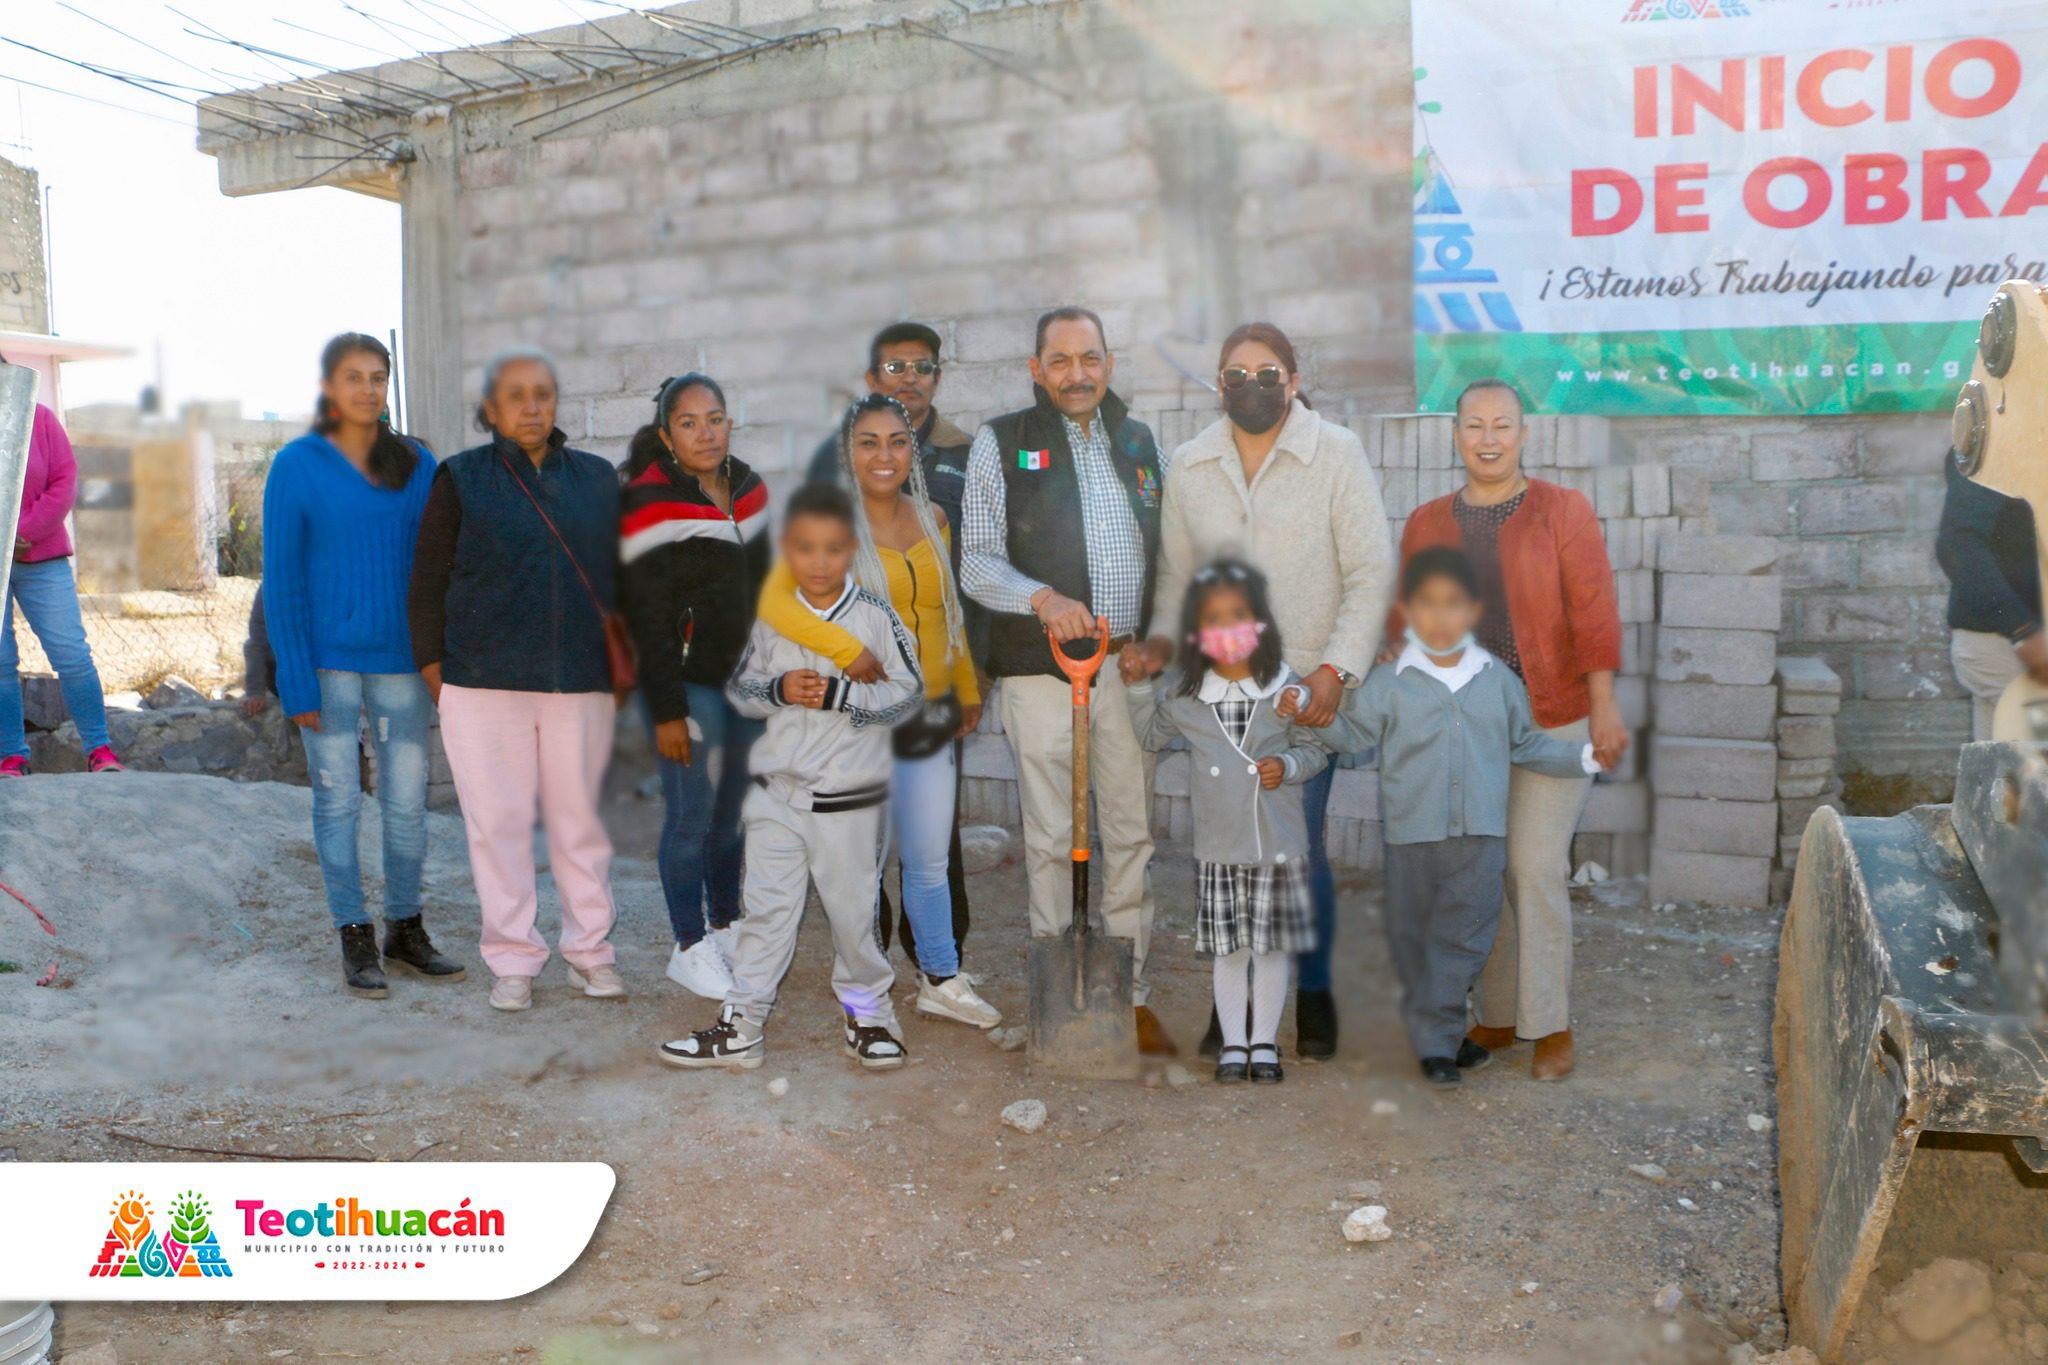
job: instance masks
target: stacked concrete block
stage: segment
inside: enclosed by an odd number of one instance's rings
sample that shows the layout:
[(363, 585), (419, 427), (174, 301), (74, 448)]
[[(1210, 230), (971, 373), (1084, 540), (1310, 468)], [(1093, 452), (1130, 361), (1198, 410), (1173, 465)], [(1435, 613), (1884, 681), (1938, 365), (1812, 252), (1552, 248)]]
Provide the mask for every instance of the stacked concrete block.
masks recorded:
[(1010, 828), (1021, 828), (1021, 803), (1018, 791), (1015, 758), (1001, 723), (1001, 682), (996, 682), (987, 697), (978, 729), (962, 745), (960, 807), (962, 820), (967, 823), (994, 823)]
[(1770, 900), (1772, 868), (1778, 851), (1777, 643), (1782, 607), (1777, 545), (1766, 537), (1679, 534), (1659, 539), (1656, 680), (1652, 699), (1656, 733), (1650, 765), (1654, 805), (1651, 892), (1653, 900), (1763, 906)]
[(1807, 657), (1781, 657), (1777, 671), (1778, 715), (1775, 722), (1779, 754), (1776, 788), (1780, 803), (1778, 864), (1773, 875), (1774, 896), (1789, 897), (1801, 841), (1810, 817), (1822, 807), (1841, 808), (1842, 783), (1837, 768), (1836, 718), (1841, 708), (1843, 687), (1841, 679), (1822, 659)]

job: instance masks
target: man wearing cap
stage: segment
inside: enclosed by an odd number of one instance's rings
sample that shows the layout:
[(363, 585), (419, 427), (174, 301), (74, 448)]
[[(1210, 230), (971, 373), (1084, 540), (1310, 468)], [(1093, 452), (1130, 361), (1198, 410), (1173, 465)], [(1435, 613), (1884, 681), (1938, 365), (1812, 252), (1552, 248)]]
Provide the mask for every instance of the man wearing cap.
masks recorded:
[[(935, 410), (933, 402), (942, 377), (940, 336), (934, 328), (916, 321), (901, 321), (882, 328), (871, 341), (865, 381), (871, 392), (895, 398), (904, 408), (916, 432), (930, 502), (943, 511), (951, 528), (951, 566), (957, 583), (961, 566), (961, 514), (970, 436)], [(949, 851), (948, 872), (955, 944), (963, 951), (970, 918), (963, 860), (957, 828)], [(978, 669), (986, 662), (989, 616), (963, 591), (960, 598), (970, 655)], [(837, 436), (822, 441), (807, 472), (807, 483), (843, 483)], [(913, 928), (907, 915), (893, 914), (885, 889), (879, 906), (884, 946), (888, 945), (892, 918), (910, 961), (916, 962)]]
[(1048, 638), (1081, 655), (1092, 649), (1100, 621), (1107, 621), (1112, 662), (1099, 672), (1090, 695), (1090, 775), (1105, 872), (1101, 911), (1108, 934), (1133, 940), (1135, 1008), (1140, 1049), (1149, 1055), (1174, 1055), (1174, 1046), (1150, 1007), (1146, 965), (1155, 909), (1148, 882), (1152, 761), (1139, 744), (1114, 655), (1148, 629), (1160, 543), (1160, 509), (1166, 463), (1149, 430), (1110, 389), (1114, 363), (1099, 317), (1084, 308), (1063, 306), (1040, 318), (1032, 360), (1034, 406), (993, 419), (978, 431), (970, 453), (962, 518), (961, 586), (992, 613), (986, 670), (1001, 680), (1002, 721), (1016, 757), (1025, 842), (1031, 933), (1056, 936), (1071, 922), (1072, 708), (1070, 684), (1052, 657)]

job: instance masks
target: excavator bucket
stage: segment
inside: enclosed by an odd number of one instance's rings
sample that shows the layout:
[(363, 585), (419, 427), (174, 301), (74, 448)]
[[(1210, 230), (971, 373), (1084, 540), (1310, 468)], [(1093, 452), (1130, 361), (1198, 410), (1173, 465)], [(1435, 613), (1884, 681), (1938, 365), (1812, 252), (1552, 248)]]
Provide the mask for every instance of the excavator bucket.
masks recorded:
[(2032, 745), (1991, 743), (1964, 750), (1956, 807), (1925, 807), (1891, 818), (1856, 818), (1818, 810), (1806, 830), (1781, 944), (1775, 1021), (1782, 1218), (1781, 1270), (1791, 1338), (1829, 1362), (1858, 1357), (1847, 1353), (1872, 1277), (1889, 1286), (1939, 1256), (1982, 1260), (2048, 1243), (2048, 1029), (2023, 995), (2033, 968), (2018, 961), (2022, 929), (1994, 898), (1977, 861), (2014, 869), (2009, 882), (2048, 919), (2048, 760)]
[[(1874, 1334), (1880, 1292), (1942, 1256), (1994, 1262), (2004, 1253), (2048, 1249), (2048, 690), (2022, 676), (2002, 700), (1994, 741), (1962, 749), (1954, 802), (1876, 819), (1816, 811), (1804, 833), (1781, 943), (1773, 1042), (1777, 1068), (1782, 1216), (1781, 1272), (1791, 1340), (1831, 1363), (1883, 1354)], [(2032, 505), (2044, 570), (2048, 573), (2048, 294), (2025, 280), (2001, 285), (1982, 323), (1977, 361), (1954, 412), (1954, 456), (1965, 476)]]

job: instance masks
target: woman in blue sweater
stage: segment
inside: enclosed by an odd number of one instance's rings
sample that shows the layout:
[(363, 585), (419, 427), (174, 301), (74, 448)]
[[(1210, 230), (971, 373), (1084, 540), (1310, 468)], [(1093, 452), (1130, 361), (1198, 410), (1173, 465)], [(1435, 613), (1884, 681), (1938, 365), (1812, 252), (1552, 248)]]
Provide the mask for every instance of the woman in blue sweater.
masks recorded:
[[(425, 683), (413, 665), (406, 601), (415, 543), (436, 461), (422, 445), (393, 431), (385, 416), (391, 355), (375, 337), (352, 332), (334, 338), (323, 350), (321, 396), (313, 429), (279, 451), (269, 471), (264, 496), (264, 591), (267, 626), (282, 707), (304, 737), (313, 793), (313, 828), (329, 909), (342, 943), (345, 985), (356, 996), (387, 997), (384, 961), (432, 979), (461, 980), (464, 968), (434, 950), (420, 919), (431, 703)], [(358, 820), (361, 801), (358, 731), (365, 711), (376, 752), (385, 880), (383, 962), (364, 901), (358, 857)]]

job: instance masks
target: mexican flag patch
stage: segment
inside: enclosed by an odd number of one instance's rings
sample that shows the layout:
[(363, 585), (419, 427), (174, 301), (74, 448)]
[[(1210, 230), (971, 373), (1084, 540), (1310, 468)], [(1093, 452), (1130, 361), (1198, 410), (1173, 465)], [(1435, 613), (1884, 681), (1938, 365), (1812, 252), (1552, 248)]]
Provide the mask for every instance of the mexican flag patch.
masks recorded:
[(1050, 467), (1050, 450), (1018, 450), (1017, 455), (1017, 466), (1023, 471), (1039, 471)]

